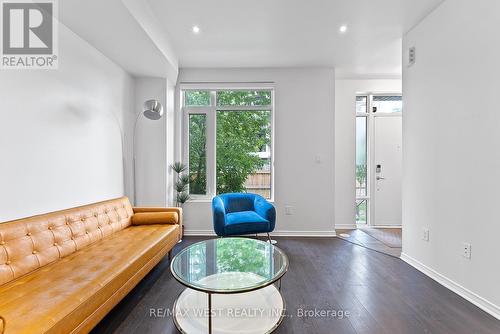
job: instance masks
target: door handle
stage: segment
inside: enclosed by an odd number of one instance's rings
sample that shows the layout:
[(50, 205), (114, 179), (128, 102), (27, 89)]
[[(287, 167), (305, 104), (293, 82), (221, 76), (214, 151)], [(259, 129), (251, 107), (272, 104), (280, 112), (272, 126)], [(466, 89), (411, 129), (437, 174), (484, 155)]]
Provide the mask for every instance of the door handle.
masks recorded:
[(385, 177), (378, 176), (377, 175), (376, 180), (385, 180)]

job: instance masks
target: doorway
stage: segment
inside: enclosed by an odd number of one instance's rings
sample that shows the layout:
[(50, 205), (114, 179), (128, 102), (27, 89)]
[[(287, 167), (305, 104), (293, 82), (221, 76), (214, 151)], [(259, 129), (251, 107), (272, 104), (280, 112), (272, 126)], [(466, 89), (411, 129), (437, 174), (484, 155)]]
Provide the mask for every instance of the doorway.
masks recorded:
[(356, 152), (355, 173), (356, 195), (356, 224), (360, 226), (373, 226), (384, 227), (401, 226), (401, 187), (402, 165), (402, 96), (398, 94), (364, 94), (356, 96)]
[(402, 213), (401, 192), (402, 170), (402, 94), (382, 94), (368, 93), (356, 95), (356, 160), (355, 164), (356, 212), (356, 222), (357, 230), (344, 231), (345, 239), (388, 254), (399, 256), (401, 249), (401, 229)]

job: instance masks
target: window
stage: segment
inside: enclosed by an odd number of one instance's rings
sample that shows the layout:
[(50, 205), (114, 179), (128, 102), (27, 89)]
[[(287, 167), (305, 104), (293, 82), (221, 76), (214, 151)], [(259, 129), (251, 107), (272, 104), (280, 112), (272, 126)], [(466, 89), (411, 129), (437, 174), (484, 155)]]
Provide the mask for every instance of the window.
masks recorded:
[(356, 119), (356, 196), (367, 196), (367, 117), (362, 117), (358, 116)]
[(400, 113), (402, 110), (402, 96), (373, 96), (372, 104), (373, 112), (382, 113)]
[(367, 205), (368, 199), (357, 199), (356, 202), (356, 224), (367, 224)]
[(210, 104), (210, 92), (208, 91), (187, 91), (185, 94), (185, 105), (188, 106), (209, 106)]
[(233, 89), (231, 90), (183, 90), (184, 112), (186, 125), (185, 129), (186, 147), (185, 157), (189, 170), (190, 181), (189, 190), (192, 197), (210, 197), (216, 194), (231, 192), (249, 192), (259, 194), (268, 199), (272, 198), (273, 169), (272, 158), (272, 129), (273, 95), (272, 89)]
[(207, 126), (206, 118), (207, 118), (205, 114), (189, 114), (189, 173), (190, 179), (189, 186), (190, 194), (197, 195), (203, 195), (207, 193), (206, 181), (207, 183), (206, 174), (206, 151), (207, 137), (206, 130)]
[(357, 114), (361, 113), (362, 114), (367, 113), (367, 96), (357, 96), (356, 99), (356, 112)]
[(356, 153), (355, 173), (356, 195), (356, 224), (367, 224), (367, 210), (368, 184), (367, 180), (368, 164), (368, 119), (367, 115), (368, 109), (368, 96), (357, 96), (356, 99)]

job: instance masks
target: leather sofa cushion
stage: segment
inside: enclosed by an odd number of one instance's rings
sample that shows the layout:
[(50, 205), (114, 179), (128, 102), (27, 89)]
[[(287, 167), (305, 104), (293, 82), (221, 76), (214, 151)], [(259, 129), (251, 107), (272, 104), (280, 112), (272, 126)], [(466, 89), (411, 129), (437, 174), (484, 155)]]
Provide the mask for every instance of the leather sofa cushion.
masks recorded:
[(128, 227), (131, 223), (131, 218), (134, 212), (127, 197), (120, 198), (27, 218), (0, 224), (0, 286), (42, 267), (74, 253), (79, 250), (84, 248), (91, 244)]
[(240, 211), (242, 212), (227, 213), (226, 218), (225, 233), (228, 235), (235, 235), (253, 233), (258, 233), (269, 230), (270, 222), (259, 215), (253, 211)]
[(167, 247), (171, 248), (177, 243), (179, 236), (179, 225), (155, 225), (132, 226), (115, 233), (60, 260), (45, 266), (18, 279), (0, 287), (0, 313), (5, 319), (5, 333), (24, 333), (28, 334), (39, 333), (69, 333), (84, 319), (90, 315), (143, 266), (161, 250)]
[(179, 216), (178, 216), (177, 212), (144, 212), (142, 213), (135, 213), (132, 218), (132, 225), (157, 224), (177, 224), (179, 220)]

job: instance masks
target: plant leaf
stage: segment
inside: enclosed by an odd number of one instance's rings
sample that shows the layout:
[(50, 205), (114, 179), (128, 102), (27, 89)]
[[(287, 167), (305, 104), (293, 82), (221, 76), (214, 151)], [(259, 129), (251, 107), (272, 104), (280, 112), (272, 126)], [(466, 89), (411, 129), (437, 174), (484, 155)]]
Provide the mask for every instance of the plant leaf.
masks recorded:
[(187, 166), (181, 162), (175, 162), (169, 166), (175, 172), (178, 174), (180, 174), (187, 170)]
[(178, 194), (177, 199), (178, 202), (183, 204), (184, 203), (190, 199), (190, 197), (188, 193), (186, 192), (182, 192)]
[(181, 193), (187, 190), (187, 184), (180, 180), (176, 182), (175, 185), (176, 192)]

